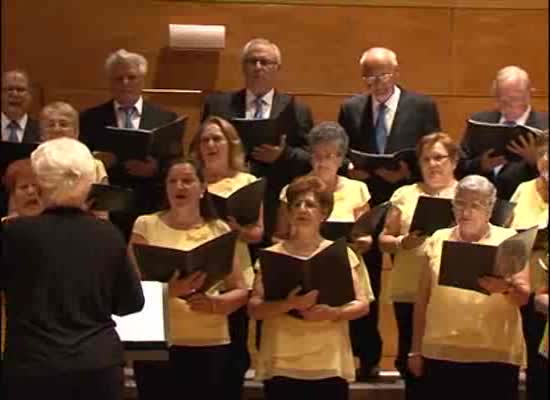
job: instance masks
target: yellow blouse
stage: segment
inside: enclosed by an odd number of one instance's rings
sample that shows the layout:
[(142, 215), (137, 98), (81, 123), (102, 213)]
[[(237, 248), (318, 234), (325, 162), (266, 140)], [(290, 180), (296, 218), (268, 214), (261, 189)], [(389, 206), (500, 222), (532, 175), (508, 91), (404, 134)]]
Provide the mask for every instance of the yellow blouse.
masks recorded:
[(95, 178), (94, 183), (106, 183), (108, 180), (108, 176), (104, 165), (102, 161), (97, 159), (94, 159), (95, 167)]
[[(177, 298), (170, 298), (168, 303), (169, 315), (170, 343), (174, 345), (189, 346), (207, 346), (222, 345), (230, 343), (227, 318), (223, 315), (197, 312), (190, 309), (187, 301)], [(183, 250), (190, 250), (229, 231), (229, 227), (222, 220), (215, 220), (192, 229), (186, 230), (173, 229), (163, 222), (160, 217), (163, 212), (158, 212), (154, 214), (139, 216), (134, 225), (133, 233), (140, 235), (146, 239), (149, 244)], [(217, 288), (209, 293), (216, 296)]]
[[(256, 379), (266, 380), (276, 376), (283, 376), (297, 379), (312, 380), (339, 377), (352, 382), (355, 378), (355, 369), (348, 329), (349, 325), (348, 321), (306, 321), (283, 314), (273, 318), (265, 319), (263, 323), (261, 345), (258, 356)], [(348, 248), (348, 255), (351, 267), (356, 273), (359, 283), (359, 290), (364, 292), (369, 302), (374, 299), (368, 275), (360, 257)], [(272, 251), (288, 254), (280, 242), (268, 249)], [(256, 279), (261, 279), (261, 264), (258, 273)], [(326, 241), (327, 245), (332, 242)]]
[[(548, 220), (548, 211), (549, 213), (548, 203), (543, 200), (536, 188), (536, 179), (534, 179), (520, 184), (512, 196), (511, 201), (516, 203), (514, 210), (514, 216), (511, 225), (512, 228), (519, 230), (529, 228), (535, 225), (547, 226)], [(548, 285), (548, 274), (538, 266), (537, 260), (541, 257), (545, 256), (544, 252), (540, 250), (536, 250), (531, 254), (530, 261), (530, 276), (531, 290), (535, 292)]]
[[(214, 183), (208, 183), (208, 190), (209, 192), (218, 196), (226, 198), (239, 189), (257, 180), (255, 176), (251, 174), (243, 172), (238, 172), (235, 176), (222, 179)], [(245, 242), (241, 242), (245, 245), (239, 245), (236, 250), (241, 265), (243, 269), (243, 275), (246, 286), (250, 289), (252, 286), (254, 279), (254, 271), (249, 249)]]
[[(455, 228), (437, 230), (428, 241), (426, 247), (432, 283), (430, 300), (426, 312), (426, 323), (422, 346), (422, 354), (426, 357), (435, 359), (459, 362), (498, 362), (522, 366), (525, 352), (520, 312), (518, 307), (512, 304), (501, 294), (486, 295), (473, 291), (439, 285), (438, 280), (443, 242), (447, 240), (454, 240)], [(496, 246), (506, 239), (515, 234), (515, 230), (490, 225), (489, 234), (477, 243)], [(465, 263), (464, 268), (468, 267)]]
[[(360, 181), (347, 178), (348, 177), (338, 176), (337, 188), (334, 194), (334, 207), (327, 221), (330, 222), (352, 222), (356, 220), (354, 211), (360, 209), (365, 206), (371, 197), (370, 193), (365, 183)], [(288, 186), (287, 184), (281, 191), (280, 196), (280, 201), (287, 202), (286, 193)]]
[[(421, 273), (421, 267), (424, 257), (426, 241), (416, 248), (407, 250), (402, 249), (395, 253), (391, 274), (390, 289), (390, 299), (395, 302), (401, 302), (414, 303), (416, 299)], [(398, 209), (401, 213), (400, 224), (400, 235), (408, 234), (419, 196), (430, 196), (423, 189), (421, 184), (417, 183), (398, 188), (393, 194), (390, 200), (392, 206)], [(439, 197), (452, 199), (454, 193), (455, 184), (452, 187), (441, 193)]]

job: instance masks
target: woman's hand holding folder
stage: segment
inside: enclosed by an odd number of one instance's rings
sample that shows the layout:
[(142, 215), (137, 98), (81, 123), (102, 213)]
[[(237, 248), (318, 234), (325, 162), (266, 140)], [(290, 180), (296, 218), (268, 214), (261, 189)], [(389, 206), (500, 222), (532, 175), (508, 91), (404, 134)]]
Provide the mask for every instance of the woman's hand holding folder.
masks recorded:
[(172, 277), (168, 283), (168, 292), (170, 297), (184, 297), (189, 295), (200, 289), (204, 285), (206, 277), (205, 273), (200, 271), (196, 271), (191, 274), (186, 278), (180, 279), (180, 271), (176, 269)]
[(319, 291), (317, 290), (312, 290), (302, 295), (297, 294), (303, 289), (298, 286), (291, 291), (287, 297), (286, 301), (291, 309), (288, 310), (297, 310), (302, 312), (307, 310), (314, 306), (317, 302)]

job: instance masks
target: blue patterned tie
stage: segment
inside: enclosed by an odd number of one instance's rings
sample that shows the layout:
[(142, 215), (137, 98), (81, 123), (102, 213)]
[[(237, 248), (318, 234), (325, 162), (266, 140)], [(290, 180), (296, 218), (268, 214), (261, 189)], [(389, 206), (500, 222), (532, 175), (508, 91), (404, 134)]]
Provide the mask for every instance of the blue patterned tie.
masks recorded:
[(124, 114), (124, 126), (122, 126), (126, 129), (134, 129), (134, 127), (132, 121), (132, 117), (134, 113), (136, 110), (135, 106), (130, 106), (128, 107), (120, 107), (120, 110), (122, 110)]
[(262, 119), (263, 117), (263, 100), (261, 96), (259, 96), (254, 99), (255, 111), (253, 117), (253, 119)]
[(19, 138), (17, 134), (18, 129), (20, 129), (19, 124), (15, 121), (11, 120), (7, 126), (8, 134), (8, 141), (16, 143), (20, 142)]
[(387, 107), (384, 103), (380, 103), (378, 107), (378, 113), (375, 126), (375, 134), (377, 147), (380, 154), (384, 154), (387, 140), (387, 131), (385, 118)]

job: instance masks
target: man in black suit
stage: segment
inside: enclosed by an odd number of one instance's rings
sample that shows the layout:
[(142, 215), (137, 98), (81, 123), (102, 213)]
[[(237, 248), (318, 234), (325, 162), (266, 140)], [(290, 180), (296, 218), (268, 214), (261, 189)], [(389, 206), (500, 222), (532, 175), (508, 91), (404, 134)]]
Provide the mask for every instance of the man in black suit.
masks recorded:
[[(369, 153), (392, 153), (405, 149), (414, 147), (421, 136), (440, 130), (440, 122), (437, 107), (433, 100), (427, 96), (409, 91), (397, 85), (399, 73), (397, 57), (393, 51), (385, 48), (371, 48), (364, 52), (360, 60), (361, 72), (368, 94), (357, 95), (345, 100), (340, 109), (338, 120), (346, 131), (350, 139), (350, 148)], [(378, 330), (378, 304), (376, 300), (371, 305), (368, 316), (351, 322), (351, 334), (354, 353), (360, 358), (361, 366), (358, 377), (362, 381), (378, 375), (378, 366), (382, 353), (382, 339)], [(390, 170), (382, 168), (370, 172), (359, 170), (350, 165), (349, 175), (353, 178), (365, 181), (371, 194), (371, 207), (389, 199), (396, 188), (420, 179), (418, 168), (401, 161), (398, 170)], [(382, 256), (376, 240), (372, 247), (364, 256), (375, 297), (379, 298), (380, 288)]]
[[(19, 70), (11, 70), (3, 74), (2, 81), (2, 90), (1, 105), (2, 109), (1, 120), (1, 141), (7, 141), (20, 143), (23, 142), (28, 143), (39, 142), (40, 138), (38, 122), (30, 117), (28, 114), (32, 99), (30, 80), (26, 72)], [(0, 217), (7, 215), (7, 194), (3, 186), (0, 184)]]
[[(497, 187), (497, 197), (508, 200), (513, 194), (518, 185), (523, 182), (535, 178), (538, 174), (536, 166), (536, 150), (534, 136), (523, 138), (509, 145), (509, 150), (520, 156), (521, 160), (508, 162), (504, 156), (500, 155), (495, 156), (492, 149), (479, 156), (475, 156), (470, 149), (470, 134), (465, 132), (461, 146), (463, 154), (458, 169), (460, 175), (478, 174), (486, 177)], [(529, 77), (526, 71), (516, 66), (508, 66), (499, 70), (493, 83), (493, 90), (496, 100), (496, 110), (473, 113), (470, 119), (482, 122), (507, 124), (514, 125), (518, 124), (531, 126), (542, 130), (548, 129), (549, 121), (548, 113), (535, 111), (530, 104), (531, 86)]]
[(279, 47), (267, 40), (258, 38), (250, 41), (244, 46), (242, 56), (242, 69), (246, 87), (238, 91), (212, 94), (205, 99), (202, 115), (202, 121), (212, 114), (229, 120), (236, 117), (253, 119), (258, 118), (275, 118), (285, 111), (287, 117), (286, 124), (288, 128), (279, 146), (265, 145), (257, 147), (247, 156), (251, 171), (254, 175), (267, 177), (267, 185), (264, 212), (265, 237), (268, 241), (274, 230), (280, 190), (294, 178), (307, 172), (309, 168), (309, 154), (307, 150), (306, 136), (313, 125), (311, 113), (308, 107), (299, 103), (291, 96), (274, 89), (277, 77), (281, 67), (281, 57)]
[[(276, 225), (276, 218), (279, 201), (279, 194), (282, 188), (294, 178), (306, 173), (310, 167), (306, 136), (313, 126), (312, 116), (309, 108), (295, 101), (293, 97), (274, 89), (277, 76), (281, 67), (281, 54), (277, 45), (265, 39), (257, 38), (250, 41), (244, 46), (242, 54), (242, 69), (246, 88), (237, 91), (211, 94), (205, 100), (202, 116), (202, 121), (212, 114), (228, 120), (237, 117), (253, 119), (264, 118), (276, 118), (284, 112), (286, 130), (279, 146), (263, 145), (255, 148), (247, 156), (251, 172), (256, 176), (268, 178), (264, 202), (264, 242), (261, 247), (269, 244)], [(229, 321), (232, 346), (232, 358), (234, 366), (228, 373), (229, 386), (227, 400), (242, 398), (242, 381), (250, 363), (247, 348), (247, 337), (248, 325), (245, 307), (230, 315)], [(259, 248), (251, 246), (253, 258)]]
[(37, 121), (29, 117), (28, 112), (32, 99), (29, 76), (23, 70), (11, 70), (4, 74), (2, 80), (2, 114), (1, 118), (2, 130), (1, 141), (24, 142), (31, 143), (40, 141), (39, 129)]
[[(91, 150), (95, 150), (97, 134), (104, 132), (105, 126), (117, 126), (123, 128), (138, 129), (152, 129), (170, 122), (177, 118), (177, 114), (162, 109), (144, 100), (142, 96), (147, 70), (147, 61), (142, 55), (121, 49), (108, 56), (105, 63), (105, 69), (108, 77), (112, 99), (105, 103), (83, 111), (80, 116), (80, 122), (81, 140), (89, 146)], [(96, 153), (96, 157), (103, 160), (108, 170), (110, 184), (127, 187), (134, 190), (136, 201), (135, 213), (112, 213), (112, 219), (125, 233), (126, 239), (130, 235), (133, 222), (136, 216), (154, 211), (162, 197), (162, 190), (161, 173), (167, 161), (159, 158), (153, 154), (145, 160), (129, 160), (119, 163), (113, 153)]]

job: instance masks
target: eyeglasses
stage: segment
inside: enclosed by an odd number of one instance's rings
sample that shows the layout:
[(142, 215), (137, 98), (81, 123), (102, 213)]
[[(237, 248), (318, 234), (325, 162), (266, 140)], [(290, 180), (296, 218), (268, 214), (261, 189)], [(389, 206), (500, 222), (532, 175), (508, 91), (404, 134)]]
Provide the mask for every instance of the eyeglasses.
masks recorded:
[(278, 62), (277, 61), (264, 58), (260, 58), (250, 57), (251, 58), (246, 58), (244, 59), (244, 63), (251, 66), (255, 66), (258, 62), (262, 67), (268, 67), (273, 66), (278, 64)]
[(364, 77), (365, 80), (367, 84), (371, 85), (377, 82), (383, 82), (385, 83), (389, 81), (393, 75), (393, 73), (389, 72), (391, 73), (383, 73), (379, 75), (373, 76), (368, 76)]
[(443, 155), (439, 154), (441, 155), (435, 155), (430, 157), (426, 156), (427, 157), (421, 157), (420, 160), (423, 163), (427, 164), (431, 161), (435, 161), (434, 162), (439, 164), (441, 163), (450, 157), (449, 155)]
[(462, 200), (455, 200), (452, 204), (455, 211), (460, 212), (462, 212), (466, 210), (466, 209), (470, 209), (474, 211), (481, 212), (485, 211), (488, 209), (488, 205), (485, 203), (478, 201), (471, 202), (467, 202)]
[(312, 159), (315, 161), (321, 161), (325, 160), (330, 161), (334, 161), (339, 159), (343, 156), (339, 153), (312, 153)]

